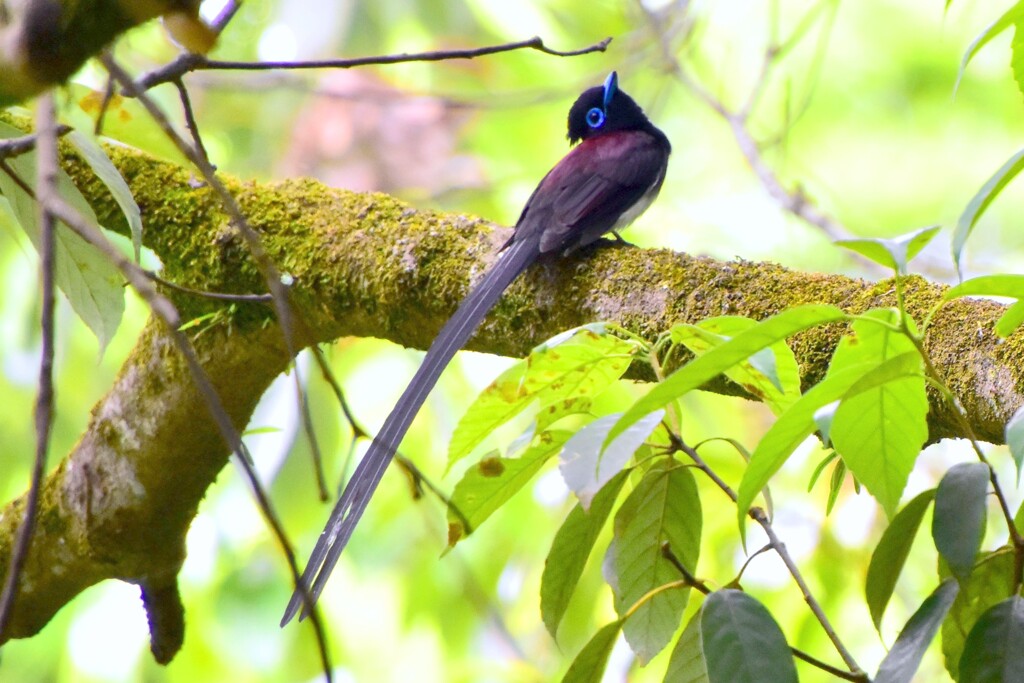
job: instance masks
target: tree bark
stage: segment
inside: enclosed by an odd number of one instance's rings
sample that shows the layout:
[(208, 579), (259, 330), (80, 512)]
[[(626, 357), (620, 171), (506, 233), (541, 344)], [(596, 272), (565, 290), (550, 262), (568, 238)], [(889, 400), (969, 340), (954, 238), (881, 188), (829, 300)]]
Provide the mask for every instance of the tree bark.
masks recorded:
[[(76, 594), (103, 579), (116, 578), (142, 585), (152, 623), (179, 623), (153, 609), (181, 610), (174, 583), (183, 558), (185, 534), (205, 491), (227, 461), (228, 451), (161, 325), (150, 322), (106, 397), (99, 402), (79, 443), (47, 479), (36, 534), (10, 625), (0, 640), (34, 635)], [(291, 301), (300, 327), (295, 331), (302, 345), (326, 343), (344, 336), (377, 337), (424, 349), (472, 283), (494, 259), (509, 230), (472, 217), (418, 210), (388, 196), (331, 189), (309, 179), (257, 184), (225, 178), (273, 260), (293, 281)], [(651, 340), (675, 324), (726, 314), (762, 319), (798, 304), (830, 303), (853, 313), (895, 304), (892, 280), (873, 283), (842, 276), (796, 272), (771, 263), (725, 262), (664, 250), (609, 246), (536, 266), (515, 283), (469, 344), (470, 349), (517, 357), (561, 330), (599, 320), (615, 322)], [(220, 292), (259, 293), (266, 285), (212, 191), (198, 184), (188, 170), (123, 147), (109, 147), (111, 158), (129, 183), (145, 222), (144, 242), (164, 263), (163, 277), (187, 287)], [(960, 300), (942, 305), (928, 330), (925, 346), (964, 408), (978, 437), (1001, 443), (1005, 422), (1022, 403), (1022, 334), (1000, 341), (991, 330), (1006, 307), (989, 301)], [(236, 427), (243, 429), (260, 395), (291, 360), (269, 305), (238, 303), (232, 311), (208, 300), (168, 291), (186, 320), (218, 310), (194, 335), (196, 348)], [(791, 340), (806, 388), (821, 378), (844, 327), (835, 325), (802, 333)], [(65, 150), (63, 166), (92, 205), (101, 223), (121, 232), (128, 231), (117, 205), (83, 160)], [(907, 281), (907, 306), (918, 320), (940, 301), (945, 288), (913, 277)], [(20, 498), (7, 504), (0, 522), (0, 576), (6, 569), (23, 502)], [(929, 420), (931, 439), (962, 436), (948, 409), (933, 396)], [(721, 380), (708, 389), (739, 395), (739, 388)], [(636, 366), (630, 376), (649, 380), (647, 368)]]

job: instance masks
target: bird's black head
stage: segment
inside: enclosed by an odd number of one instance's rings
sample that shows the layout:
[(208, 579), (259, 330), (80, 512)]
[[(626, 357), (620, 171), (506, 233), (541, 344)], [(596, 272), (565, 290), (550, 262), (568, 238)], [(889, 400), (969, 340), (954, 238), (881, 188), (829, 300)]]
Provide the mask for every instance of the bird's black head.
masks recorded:
[(603, 86), (590, 88), (580, 95), (569, 111), (568, 120), (568, 138), (571, 144), (599, 135), (621, 130), (657, 130), (649, 121), (642, 110), (630, 96), (618, 89), (617, 74), (613, 71), (607, 77)]

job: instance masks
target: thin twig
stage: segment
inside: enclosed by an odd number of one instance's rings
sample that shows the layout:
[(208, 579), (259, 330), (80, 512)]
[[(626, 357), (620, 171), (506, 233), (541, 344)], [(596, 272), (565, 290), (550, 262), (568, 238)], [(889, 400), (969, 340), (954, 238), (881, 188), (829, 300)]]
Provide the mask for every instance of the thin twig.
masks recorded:
[[(35, 133), (8, 139), (0, 140), (0, 158), (12, 158), (29, 152), (36, 148), (36, 142), (37, 134)], [(73, 129), (69, 126), (61, 124), (56, 127), (55, 131), (57, 136), (64, 136)]]
[(567, 57), (605, 51), (612, 38), (607, 38), (597, 43), (578, 50), (564, 51), (555, 50), (546, 46), (539, 36), (530, 39), (498, 45), (459, 50), (445, 50), (372, 56), (358, 58), (303, 61), (286, 61), (256, 62), (211, 60), (202, 55), (187, 52), (165, 66), (145, 74), (135, 81), (137, 89), (145, 91), (163, 83), (172, 82), (189, 72), (204, 70), (294, 70), (321, 69), (344, 69), (370, 65), (383, 65), (410, 62), (422, 62), (467, 59), (523, 49), (533, 49), (554, 56)]
[[(100, 56), (100, 60), (111, 75), (125, 91), (138, 100), (175, 146), (200, 172), (204, 179), (219, 197), (231, 222), (243, 238), (249, 251), (268, 286), (289, 357), (294, 359), (299, 352), (295, 341), (296, 320), (288, 300), (289, 293), (279, 270), (264, 248), (259, 235), (249, 224), (237, 200), (218, 177), (215, 169), (205, 154), (189, 143), (180, 135), (160, 108), (144, 91), (137, 86), (130, 76), (116, 61), (108, 51)], [(296, 366), (292, 374), (304, 430), (315, 460), (321, 459), (319, 444), (314, 430), (308, 402), (303, 386), (301, 374)]]
[(171, 289), (195, 296), (216, 300), (243, 303), (272, 303), (272, 296), (269, 294), (237, 294), (199, 290), (183, 286), (170, 281), (163, 278), (153, 271), (146, 270), (142, 272), (151, 280)]
[[(868, 680), (864, 673), (856, 673), (837, 668), (793, 646), (789, 646), (791, 653), (796, 657), (826, 672), (843, 679), (863, 683)], [(684, 578), (685, 583), (705, 595), (710, 595), (713, 591), (707, 584), (693, 575), (673, 552), (669, 543), (665, 541), (661, 547), (662, 556), (668, 560)]]
[[(53, 383), (55, 287), (54, 282), (55, 252), (54, 247), (55, 218), (43, 202), (39, 206), (39, 246), (42, 287), (41, 296), (41, 354), (39, 374), (39, 392), (35, 408), (36, 447), (28, 494), (25, 501), (24, 514), (12, 549), (10, 562), (0, 598), (0, 634), (5, 633), (12, 617), (22, 571), (28, 556), (36, 524), (40, 491), (45, 470), (52, 423), (54, 390)], [(37, 187), (43, 196), (55, 195), (57, 182), (57, 133), (54, 109), (54, 97), (52, 91), (39, 98), (36, 119), (37, 143)]]
[[(155, 315), (164, 323), (167, 333), (185, 361), (197, 389), (204, 400), (222, 436), (236, 456), (257, 498), (259, 507), (281, 546), (294, 581), (299, 582), (300, 574), (294, 554), (285, 532), (262, 487), (239, 434), (227, 413), (218, 394), (207, 376), (195, 351), (185, 335), (179, 329), (180, 317), (173, 304), (157, 291), (142, 269), (126, 258), (100, 231), (60, 197), (55, 195), (47, 203), (47, 208), (78, 235), (97, 248), (112, 262), (146, 302)], [(332, 680), (331, 670), (325, 634), (317, 612), (311, 611), (311, 618), (316, 634), (323, 670), (328, 681)]]
[[(867, 680), (861, 668), (840, 639), (817, 600), (810, 591), (799, 569), (778, 537), (764, 511), (758, 507), (752, 507), (746, 514), (763, 528), (773, 548), (783, 561), (800, 590), (804, 599), (841, 657), (850, 669), (850, 673), (859, 677), (851, 680)], [(673, 445), (692, 459), (698, 469), (705, 473), (734, 503), (737, 499), (737, 494), (699, 455), (696, 450), (686, 445), (678, 433), (670, 432), (669, 437)]]

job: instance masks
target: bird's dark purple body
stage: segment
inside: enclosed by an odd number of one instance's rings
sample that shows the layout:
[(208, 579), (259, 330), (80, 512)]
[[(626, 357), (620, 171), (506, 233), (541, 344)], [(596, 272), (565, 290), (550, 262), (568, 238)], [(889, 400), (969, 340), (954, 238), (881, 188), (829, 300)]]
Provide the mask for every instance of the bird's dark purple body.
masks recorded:
[(470, 292), (436, 337), (421, 365), (349, 481), (311, 555), (302, 578), (304, 590), (297, 589), (287, 607), (282, 626), (301, 610), (306, 613), (318, 596), (418, 410), (456, 352), (462, 348), (507, 287), (524, 270), (544, 255), (566, 255), (628, 225), (648, 207), (661, 189), (671, 148), (667, 137), (648, 120), (639, 106), (618, 87), (614, 71), (602, 86), (586, 90), (571, 107), (568, 119), (568, 135), (571, 145), (580, 142), (541, 181), (525, 205), (513, 233), (494, 265)]

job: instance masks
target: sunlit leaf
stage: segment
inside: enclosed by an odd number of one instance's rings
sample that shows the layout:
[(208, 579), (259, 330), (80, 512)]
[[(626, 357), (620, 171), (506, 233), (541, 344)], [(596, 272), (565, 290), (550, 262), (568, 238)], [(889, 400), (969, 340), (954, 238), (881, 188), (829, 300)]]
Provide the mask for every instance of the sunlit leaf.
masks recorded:
[(962, 582), (968, 578), (973, 568), (984, 532), (986, 515), (986, 501), (990, 472), (989, 465), (979, 462), (957, 464), (950, 468), (940, 481), (935, 496), (935, 508), (933, 516), (932, 533), (936, 547), (956, 578)]
[(990, 608), (980, 617), (967, 637), (960, 660), (959, 673), (959, 683), (1015, 683), (1024, 680), (1024, 598), (1014, 595)]
[(827, 305), (806, 305), (789, 309), (761, 322), (691, 361), (658, 384), (627, 411), (609, 434), (609, 442), (630, 425), (654, 411), (663, 408), (687, 393), (699, 387), (757, 352), (806, 329), (828, 323), (846, 320), (847, 316), (840, 308)]
[(929, 489), (919, 494), (894, 517), (886, 529), (872, 554), (868, 569), (865, 588), (866, 601), (876, 630), (880, 629), (881, 620), (887, 605), (893, 593), (898, 578), (904, 566), (924, 515), (935, 496), (935, 489)]
[(1009, 307), (1006, 311), (996, 322), (993, 330), (1001, 337), (1007, 337), (1019, 328), (1024, 321), (1024, 301), (1017, 301)]
[(861, 238), (837, 240), (836, 244), (845, 247), (862, 255), (875, 262), (892, 269), (899, 274), (907, 274), (907, 264), (940, 232), (940, 226), (931, 226), (893, 238)]
[[(785, 341), (780, 341), (753, 354), (745, 361), (739, 363), (724, 372), (727, 377), (742, 387), (750, 394), (767, 405), (774, 413), (780, 414), (800, 397), (800, 381), (799, 368), (794, 354)], [(723, 316), (702, 321), (696, 325), (683, 324), (674, 326), (671, 331), (673, 342), (682, 344), (697, 356), (721, 344), (737, 334), (759, 324), (754, 320), (736, 316)]]
[(539, 405), (540, 415), (538, 419), (550, 424), (561, 417), (588, 409), (588, 399), (601, 392), (621, 377), (629, 365), (636, 346), (612, 336), (602, 336), (583, 328), (557, 344), (543, 344), (525, 359), (509, 368), (481, 393), (460, 420), (453, 433), (449, 447), (449, 467), (467, 455), (497, 428), (510, 420), (536, 401)]
[(556, 637), (558, 628), (594, 545), (613, 507), (618, 495), (628, 476), (628, 471), (621, 471), (606, 484), (594, 498), (588, 511), (577, 503), (556, 534), (546, 560), (541, 580), (540, 594), (542, 619), (552, 637)]
[[(650, 470), (621, 505), (615, 517), (613, 563), (616, 612), (622, 617), (652, 590), (680, 579), (679, 571), (663, 556), (662, 547), (667, 542), (673, 553), (691, 572), (695, 572), (699, 555), (702, 524), (702, 512), (695, 481), (689, 469), (684, 467)], [(666, 646), (679, 625), (688, 599), (689, 588), (680, 588), (663, 591), (648, 599), (632, 613), (623, 628), (627, 641), (642, 663), (646, 663)]]
[(703, 647), (709, 683), (794, 683), (798, 680), (792, 654), (781, 630), (766, 608), (758, 601), (743, 591), (725, 589), (714, 592), (707, 597), (701, 611), (701, 626)]
[(745, 527), (745, 517), (754, 499), (797, 447), (816, 430), (814, 414), (823, 406), (838, 400), (851, 393), (856, 386), (861, 392), (903, 378), (917, 376), (921, 371), (921, 360), (917, 351), (902, 354), (877, 365), (869, 363), (847, 367), (837, 372), (831, 372), (820, 382), (812, 388), (772, 425), (753, 452), (739, 487), (737, 505), (738, 522), (742, 533)]
[[(870, 380), (868, 384), (852, 386), (835, 413), (830, 433), (833, 444), (853, 474), (882, 505), (889, 517), (895, 512), (911, 469), (928, 436), (927, 417), (928, 405), (924, 376), (913, 375), (881, 383)], [(877, 364), (916, 350), (914, 344), (904, 335), (881, 323), (896, 324), (899, 313), (888, 308), (866, 312), (865, 318), (852, 323), (853, 335), (842, 339), (833, 356), (832, 366), (838, 368), (866, 363)]]
[(907, 683), (911, 682), (923, 656), (950, 608), (959, 590), (959, 585), (954, 580), (946, 580), (927, 598), (906, 624), (879, 668), (873, 683)]
[(456, 485), (450, 499), (451, 504), (460, 514), (449, 508), (448, 513), (448, 542), (451, 547), (477, 529), (489, 516), (503, 505), (535, 476), (549, 459), (561, 449), (572, 432), (552, 430), (540, 435), (538, 443), (516, 458), (487, 457), (466, 471), (463, 477)]
[(577, 655), (561, 683), (593, 683), (601, 680), (609, 657), (622, 625), (622, 620), (617, 620), (602, 627), (591, 639)]
[(965, 296), (1001, 296), (1019, 299), (1024, 298), (1024, 275), (1006, 274), (998, 274), (975, 277), (960, 283), (946, 290), (943, 297), (946, 301)]

